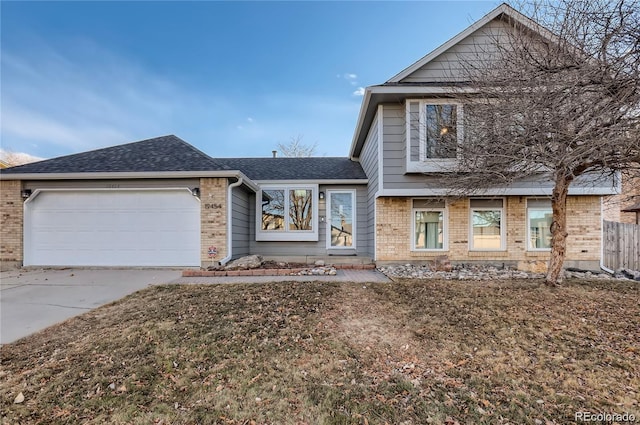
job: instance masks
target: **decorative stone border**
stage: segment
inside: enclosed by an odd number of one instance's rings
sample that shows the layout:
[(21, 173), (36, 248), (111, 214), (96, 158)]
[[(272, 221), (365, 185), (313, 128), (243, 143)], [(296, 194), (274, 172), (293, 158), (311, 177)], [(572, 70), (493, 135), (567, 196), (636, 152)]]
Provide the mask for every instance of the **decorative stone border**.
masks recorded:
[(181, 277), (198, 277), (253, 276), (279, 276), (322, 275), (335, 275), (335, 270), (373, 270), (376, 268), (374, 264), (338, 264), (329, 266), (317, 266), (305, 268), (264, 269), (236, 270), (220, 270), (216, 271), (198, 270), (184, 270)]

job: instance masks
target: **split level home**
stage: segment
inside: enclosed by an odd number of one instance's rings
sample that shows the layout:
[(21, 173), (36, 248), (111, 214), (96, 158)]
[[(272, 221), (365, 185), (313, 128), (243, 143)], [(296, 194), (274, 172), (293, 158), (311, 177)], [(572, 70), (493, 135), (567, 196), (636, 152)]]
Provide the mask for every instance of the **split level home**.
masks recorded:
[[(382, 84), (366, 88), (348, 157), (275, 158), (213, 158), (175, 136), (164, 136), (14, 167), (0, 171), (2, 236), (0, 256), (3, 264), (34, 266), (205, 266), (250, 254), (301, 261), (323, 258), (331, 262), (352, 261), (384, 263), (426, 262), (445, 255), (453, 263), (487, 262), (528, 268), (540, 266), (549, 257), (551, 213), (551, 184), (546, 178), (521, 180), (507, 187), (491, 189), (468, 198), (450, 197), (432, 176), (439, 163), (450, 160), (427, 140), (426, 129), (435, 125), (445, 126), (449, 137), (460, 138), (463, 132), (461, 117), (466, 107), (449, 95), (456, 80), (456, 67), (467, 46), (488, 43), (486, 33), (508, 25), (508, 21), (528, 19), (504, 4), (444, 44)], [(597, 269), (601, 260), (602, 197), (615, 194), (615, 182), (574, 181), (569, 193), (569, 234), (566, 265)], [(436, 110), (448, 119), (432, 122)]]

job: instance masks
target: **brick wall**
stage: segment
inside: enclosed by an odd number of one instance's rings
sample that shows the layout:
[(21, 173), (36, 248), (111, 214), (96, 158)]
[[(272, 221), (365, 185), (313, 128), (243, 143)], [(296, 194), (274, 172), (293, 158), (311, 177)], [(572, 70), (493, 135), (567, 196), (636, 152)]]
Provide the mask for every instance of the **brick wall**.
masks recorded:
[[(381, 261), (415, 261), (428, 260), (436, 256), (447, 255), (451, 261), (463, 262), (470, 261), (487, 261), (529, 263), (533, 264), (548, 260), (549, 252), (527, 251), (526, 230), (526, 197), (511, 196), (505, 198), (506, 225), (506, 241), (507, 251), (469, 251), (469, 199), (462, 199), (448, 202), (448, 251), (420, 252), (411, 251), (412, 203), (411, 198), (377, 198), (377, 220), (376, 224), (377, 246), (376, 260)], [(600, 198), (596, 196), (571, 196), (568, 201), (568, 209), (570, 213), (568, 219), (569, 231), (567, 259), (574, 261), (599, 262), (601, 225), (600, 218)], [(522, 268), (526, 268), (526, 264), (522, 264)]]
[[(227, 225), (227, 188), (228, 182), (226, 178), (200, 178), (200, 184), (201, 206), (201, 259), (203, 266), (211, 265), (212, 261), (218, 261), (227, 255), (226, 227)], [(217, 247), (218, 255), (213, 259), (209, 258), (207, 249), (211, 246)]]
[(21, 181), (8, 181), (2, 180), (0, 183), (0, 227), (1, 231), (0, 252), (0, 260), (3, 269), (16, 264), (21, 265), (23, 252), (23, 201), (21, 195)]

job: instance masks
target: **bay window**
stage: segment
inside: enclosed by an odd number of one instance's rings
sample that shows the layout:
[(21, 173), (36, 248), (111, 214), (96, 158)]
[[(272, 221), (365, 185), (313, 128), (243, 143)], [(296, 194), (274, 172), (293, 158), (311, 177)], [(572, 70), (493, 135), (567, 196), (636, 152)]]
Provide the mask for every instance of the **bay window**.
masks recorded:
[(263, 187), (256, 197), (259, 214), (256, 227), (256, 241), (318, 241), (317, 221), (318, 207), (316, 200), (318, 190), (317, 185), (275, 185)]

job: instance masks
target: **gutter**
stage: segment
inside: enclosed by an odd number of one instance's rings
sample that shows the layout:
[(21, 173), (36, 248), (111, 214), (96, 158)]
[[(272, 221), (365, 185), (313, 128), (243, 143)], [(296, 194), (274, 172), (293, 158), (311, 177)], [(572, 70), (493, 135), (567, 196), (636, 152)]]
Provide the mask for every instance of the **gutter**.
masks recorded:
[(62, 173), (6, 173), (0, 172), (0, 180), (107, 180), (130, 179), (154, 179), (177, 178), (235, 178), (242, 179), (248, 187), (255, 191), (259, 189), (257, 185), (250, 180), (244, 173), (238, 170), (222, 170), (208, 171), (164, 171), (156, 172), (152, 171), (136, 172), (84, 172)]
[(604, 207), (602, 197), (600, 198), (601, 210), (601, 238), (600, 243), (601, 247), (600, 258), (600, 268), (609, 274), (614, 275), (615, 271), (609, 268), (604, 265), (604, 211)]
[(232, 194), (233, 188), (237, 187), (243, 184), (244, 177), (238, 177), (238, 180), (228, 186), (227, 205), (227, 251), (228, 255), (219, 261), (220, 265), (223, 266), (231, 260), (232, 256), (232, 228), (233, 224), (232, 219)]

